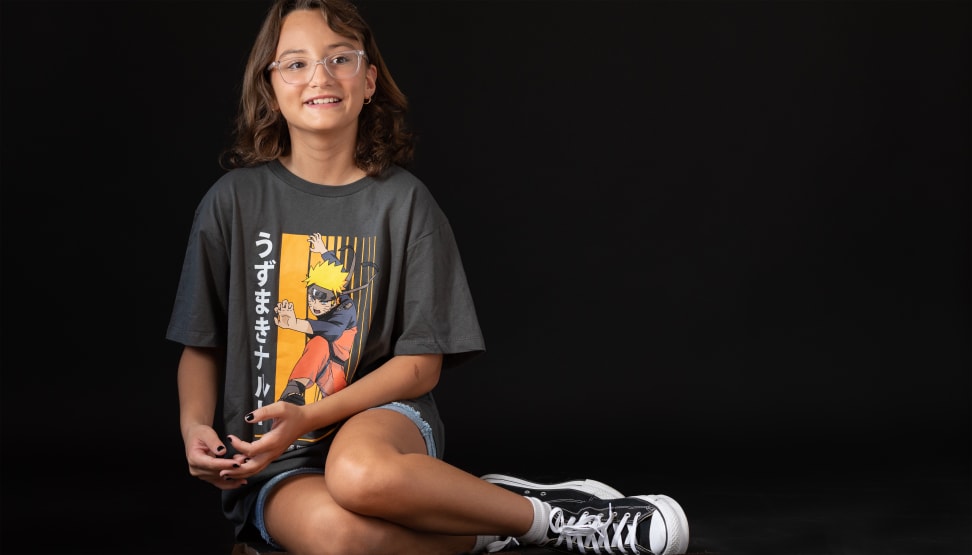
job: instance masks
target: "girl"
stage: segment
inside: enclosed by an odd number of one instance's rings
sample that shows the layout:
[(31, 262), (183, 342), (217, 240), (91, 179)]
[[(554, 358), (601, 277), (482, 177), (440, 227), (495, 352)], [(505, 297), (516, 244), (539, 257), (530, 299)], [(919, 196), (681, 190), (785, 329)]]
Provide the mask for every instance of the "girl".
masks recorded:
[(228, 172), (213, 184), (196, 209), (167, 338), (185, 345), (177, 368), (181, 429), (190, 473), (222, 490), (223, 508), (239, 539), (257, 550), (285, 550), (296, 555), (453, 554), (495, 551), (523, 543), (571, 552), (603, 549), (615, 553), (682, 554), (688, 546), (688, 527), (683, 510), (669, 496), (627, 496), (593, 479), (543, 485), (504, 475), (474, 476), (441, 460), (443, 429), (432, 393), (442, 371), (486, 349), (450, 223), (421, 181), (405, 169), (413, 153), (412, 137), (405, 125), (406, 100), (386, 67), (370, 29), (354, 7), (342, 0), (279, 0), (272, 5), (253, 45), (245, 72), (234, 143), (224, 159)]

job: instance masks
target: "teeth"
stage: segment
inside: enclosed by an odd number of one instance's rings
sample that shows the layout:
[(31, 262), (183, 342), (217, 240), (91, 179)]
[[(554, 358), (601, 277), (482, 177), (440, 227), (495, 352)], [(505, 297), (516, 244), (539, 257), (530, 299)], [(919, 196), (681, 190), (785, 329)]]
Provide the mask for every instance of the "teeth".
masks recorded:
[(309, 102), (311, 104), (320, 104), (335, 103), (339, 101), (338, 99), (334, 98), (327, 98), (325, 99), (315, 99)]

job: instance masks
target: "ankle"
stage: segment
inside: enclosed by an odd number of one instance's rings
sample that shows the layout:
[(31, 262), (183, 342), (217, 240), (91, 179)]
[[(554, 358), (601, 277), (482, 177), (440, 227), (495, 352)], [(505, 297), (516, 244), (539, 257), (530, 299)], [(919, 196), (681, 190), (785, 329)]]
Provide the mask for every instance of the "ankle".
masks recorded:
[(476, 554), (485, 552), (488, 545), (499, 540), (499, 536), (491, 535), (480, 535), (475, 538), (474, 546), (469, 551), (470, 554)]
[(551, 510), (551, 506), (547, 503), (533, 497), (526, 496), (525, 498), (530, 501), (533, 507), (534, 511), (533, 521), (529, 530), (522, 536), (517, 539), (527, 544), (538, 544), (547, 540), (547, 535)]

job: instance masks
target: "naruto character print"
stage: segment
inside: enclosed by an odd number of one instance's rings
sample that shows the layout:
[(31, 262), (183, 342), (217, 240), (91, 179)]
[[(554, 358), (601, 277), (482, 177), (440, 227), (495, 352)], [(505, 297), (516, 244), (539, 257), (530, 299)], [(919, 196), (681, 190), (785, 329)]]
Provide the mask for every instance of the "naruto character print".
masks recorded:
[[(378, 273), (378, 266), (372, 261), (358, 259), (358, 252), (374, 253), (374, 239), (327, 236), (316, 233), (309, 236), (286, 234), (281, 237), (279, 275), (279, 300), (274, 308), (274, 323), (277, 327), (275, 392), (279, 392), (275, 400), (301, 405), (319, 400), (344, 388), (352, 379), (361, 350), (359, 324), (370, 319), (373, 300), (370, 289)], [(293, 447), (314, 442), (332, 431), (322, 430), (309, 437), (300, 438)]]

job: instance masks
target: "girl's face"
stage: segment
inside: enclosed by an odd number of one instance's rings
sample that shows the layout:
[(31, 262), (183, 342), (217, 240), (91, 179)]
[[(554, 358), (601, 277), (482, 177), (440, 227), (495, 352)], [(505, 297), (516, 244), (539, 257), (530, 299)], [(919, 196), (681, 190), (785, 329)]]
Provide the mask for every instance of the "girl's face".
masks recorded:
[[(359, 41), (338, 35), (329, 27), (322, 14), (316, 10), (298, 10), (287, 15), (283, 22), (276, 52), (276, 60), (281, 64), (272, 70), (271, 83), (275, 94), (277, 106), (288, 123), (293, 143), (301, 143), (301, 135), (335, 134), (339, 137), (354, 141), (357, 131), (358, 116), (365, 100), (374, 94), (377, 71), (362, 55), (359, 69), (355, 75), (345, 76), (348, 68), (355, 66), (355, 54), (334, 59), (330, 62), (316, 63), (340, 52), (363, 50), (363, 46)], [(340, 77), (335, 77), (325, 69), (323, 63), (330, 63), (343, 69), (333, 68)], [(313, 75), (301, 77), (294, 70), (302, 67), (309, 68)], [(302, 57), (303, 62), (294, 60)]]

